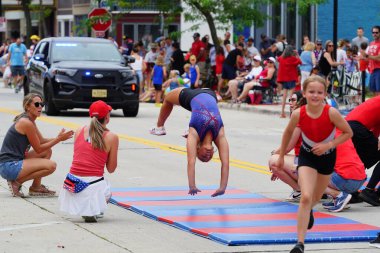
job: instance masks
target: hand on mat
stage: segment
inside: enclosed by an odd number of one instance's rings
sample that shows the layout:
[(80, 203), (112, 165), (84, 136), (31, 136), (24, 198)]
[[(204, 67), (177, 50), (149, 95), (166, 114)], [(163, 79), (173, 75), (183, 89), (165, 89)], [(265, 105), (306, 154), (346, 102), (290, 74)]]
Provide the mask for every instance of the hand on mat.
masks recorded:
[(199, 191), (200, 192), (202, 191), (200, 190), (196, 187), (190, 187), (188, 194), (192, 195), (196, 195)]
[(214, 197), (222, 195), (225, 193), (225, 189), (221, 188), (217, 189), (211, 196), (212, 197)]

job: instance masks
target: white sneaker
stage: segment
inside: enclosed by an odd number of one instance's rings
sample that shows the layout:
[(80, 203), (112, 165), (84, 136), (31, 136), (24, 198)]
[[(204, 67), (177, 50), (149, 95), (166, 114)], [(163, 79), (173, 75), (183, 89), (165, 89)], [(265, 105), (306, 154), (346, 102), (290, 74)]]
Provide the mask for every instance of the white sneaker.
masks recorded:
[(286, 198), (286, 201), (291, 202), (299, 202), (301, 198), (301, 193), (302, 192), (293, 190), (291, 194), (290, 194), (288, 198)]
[(182, 137), (187, 138), (189, 134), (189, 130), (185, 130), (183, 134), (181, 135)]
[(150, 129), (150, 134), (159, 136), (164, 135), (166, 135), (166, 131), (164, 127), (164, 126), (160, 127), (154, 127)]

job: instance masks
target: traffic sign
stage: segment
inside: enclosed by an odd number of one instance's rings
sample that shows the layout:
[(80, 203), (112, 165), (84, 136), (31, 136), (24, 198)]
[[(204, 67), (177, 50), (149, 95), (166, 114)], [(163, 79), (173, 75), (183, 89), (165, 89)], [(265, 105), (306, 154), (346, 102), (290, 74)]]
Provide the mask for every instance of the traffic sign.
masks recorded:
[(92, 9), (88, 15), (89, 20), (90, 18), (90, 23), (92, 27), (92, 29), (96, 32), (106, 32), (112, 24), (112, 15), (104, 8), (94, 8), (93, 11)]

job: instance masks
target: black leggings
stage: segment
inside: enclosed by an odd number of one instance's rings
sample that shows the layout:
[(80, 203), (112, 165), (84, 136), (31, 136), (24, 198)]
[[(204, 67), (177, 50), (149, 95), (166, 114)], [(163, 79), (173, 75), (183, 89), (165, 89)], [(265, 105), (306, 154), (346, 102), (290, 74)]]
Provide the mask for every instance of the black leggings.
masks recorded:
[(374, 134), (358, 121), (348, 121), (348, 123), (352, 129), (354, 134), (352, 138), (353, 143), (358, 154), (367, 169), (371, 168), (371, 167), (377, 163), (374, 169), (371, 177), (367, 186), (369, 188), (374, 189), (377, 184), (380, 180), (380, 163), (378, 163), (380, 159), (380, 152), (378, 149), (378, 138), (375, 137)]

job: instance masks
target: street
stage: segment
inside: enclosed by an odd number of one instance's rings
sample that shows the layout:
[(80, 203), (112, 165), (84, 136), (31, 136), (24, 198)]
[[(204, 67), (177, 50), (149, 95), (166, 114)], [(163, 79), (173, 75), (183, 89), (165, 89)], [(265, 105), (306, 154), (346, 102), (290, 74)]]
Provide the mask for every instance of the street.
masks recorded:
[[(58, 198), (29, 198), (23, 199), (11, 197), (5, 180), (0, 180), (0, 252), (105, 252), (164, 253), (208, 252), (289, 252), (293, 245), (280, 245), (226, 246), (139, 215), (111, 204), (104, 216), (98, 223), (86, 224), (80, 217), (70, 217), (59, 212)], [(176, 106), (166, 124), (167, 136), (157, 136), (149, 135), (149, 128), (155, 125), (160, 108), (148, 103), (141, 103), (137, 118), (124, 118), (121, 110), (112, 111), (109, 129), (118, 134), (120, 139), (118, 166), (114, 174), (104, 174), (113, 187), (187, 186), (185, 139), (180, 135), (187, 129), (190, 113)], [(282, 133), (288, 119), (281, 119), (277, 115), (260, 113), (244, 110), (233, 110), (226, 108), (220, 109), (230, 147), (230, 169), (229, 186), (264, 195), (269, 198), (284, 200), (292, 190), (279, 181), (271, 182), (267, 162), (271, 151), (279, 145)], [(44, 137), (52, 137), (58, 134), (61, 128), (74, 129), (89, 123), (88, 111), (84, 110), (69, 110), (56, 117), (48, 117), (44, 114), (37, 120), (37, 124)], [(44, 184), (57, 191), (61, 189), (64, 178), (70, 167), (73, 153), (73, 141), (69, 140), (54, 146), (52, 160), (57, 162), (57, 170), (50, 176), (42, 180)], [(13, 90), (4, 88), (0, 82), (0, 142), (3, 139), (15, 115), (21, 113), (23, 93), (15, 94)], [(357, 243), (328, 243), (306, 244), (306, 252), (376, 252), (380, 250), (368, 247), (368, 241)], [(350, 205), (351, 209), (334, 215), (351, 219), (380, 227), (379, 209), (364, 203)], [(196, 162), (196, 182), (199, 187), (219, 184), (220, 176), (220, 163), (215, 159), (208, 163)], [(27, 182), (22, 189), (26, 194), (31, 182)], [(322, 206), (318, 205), (315, 210), (322, 211)]]

